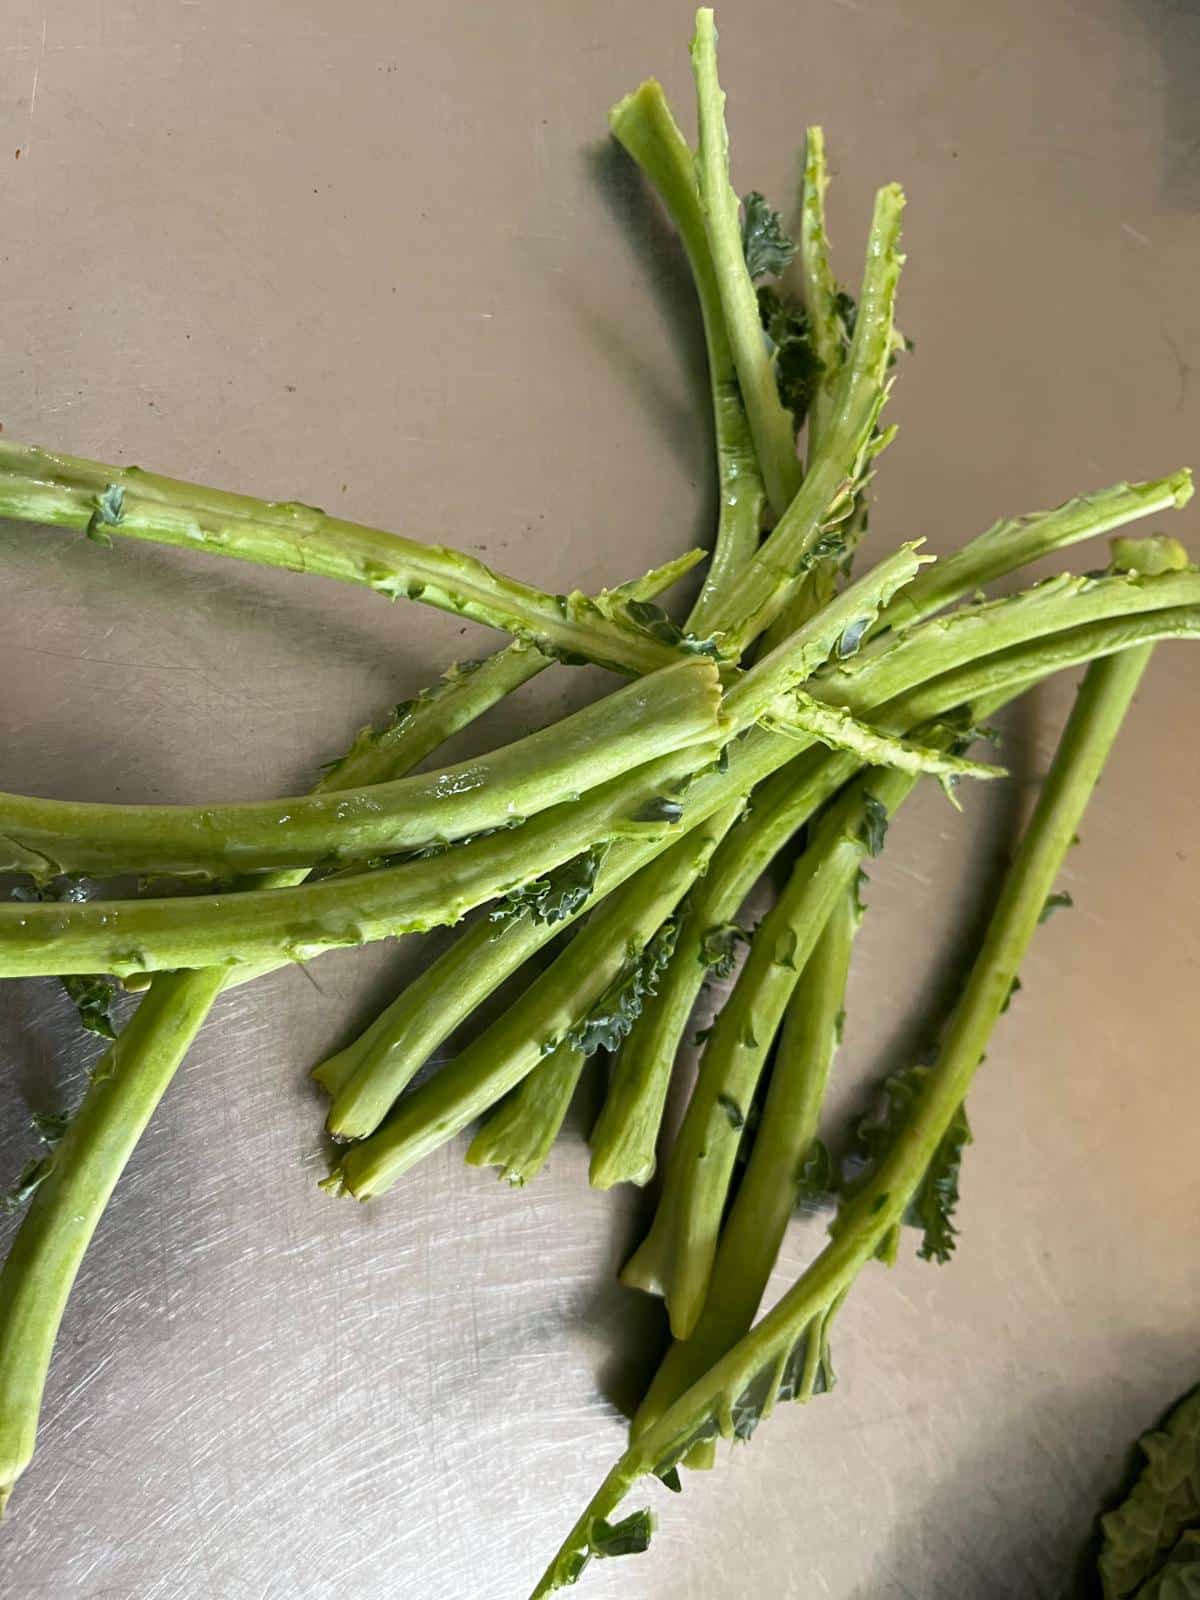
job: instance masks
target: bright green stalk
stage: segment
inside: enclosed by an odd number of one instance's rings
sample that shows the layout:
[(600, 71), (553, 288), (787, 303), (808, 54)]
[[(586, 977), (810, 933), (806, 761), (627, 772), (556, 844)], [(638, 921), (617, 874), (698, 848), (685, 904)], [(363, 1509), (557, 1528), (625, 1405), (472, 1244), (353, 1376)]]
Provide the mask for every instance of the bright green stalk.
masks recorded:
[(861, 825), (865, 792), (869, 792), (889, 817), (916, 784), (914, 774), (872, 772), (859, 779), (820, 824), (814, 841), (797, 861), (788, 884), (754, 936), (745, 965), (711, 1032), (683, 1123), (671, 1150), (663, 1192), (649, 1234), (621, 1272), (625, 1285), (664, 1295), (675, 1339), (689, 1340), (703, 1309), (742, 1129), (786, 1005), (832, 909), (853, 883), (870, 843)]
[(85, 1099), (53, 1154), (48, 1173), (35, 1192), (0, 1273), (0, 1512), (32, 1456), (45, 1380), (57, 1332), (78, 1268), (115, 1184), (146, 1125), (222, 986), (223, 972), (162, 974), (97, 1068)]
[(0, 905), (0, 977), (110, 972), (115, 974), (288, 959), (302, 962), (326, 950), (451, 924), (482, 903), (513, 891), (602, 842), (620, 836), (664, 837), (673, 827), (672, 820), (639, 821), (639, 812), (672, 792), (718, 751), (716, 743), (655, 760), (579, 799), (544, 811), (517, 830), (504, 830), (458, 847), (451, 862), (444, 856), (304, 884), (299, 887), (156, 900)]
[(137, 468), (118, 468), (0, 440), (0, 516), (83, 531), (103, 541), (119, 536), (169, 544), (364, 585), (392, 599), (413, 599), (508, 632), (553, 656), (570, 660), (586, 659), (631, 675), (641, 675), (678, 658), (678, 652), (629, 619), (624, 596), (551, 595), (497, 573), (467, 554), (330, 517), (320, 510), (295, 503), (269, 503), (143, 472)]
[(690, 266), (701, 310), (707, 352), (718, 471), (719, 511), (716, 540), (704, 583), (686, 626), (696, 635), (706, 636), (710, 609), (758, 546), (765, 502), (762, 478), (741, 399), (721, 301), (697, 189), (694, 158), (673, 117), (660, 85), (651, 79), (612, 108), (609, 119), (613, 133), (657, 191), (679, 233)]
[(837, 307), (837, 287), (829, 260), (824, 198), (829, 184), (823, 130), (818, 125), (807, 128), (801, 207), (801, 236), (798, 256), (811, 346), (822, 367), (807, 415), (809, 464), (831, 418), (838, 381), (844, 361), (843, 330)]
[(933, 676), (932, 667), (943, 673), (974, 659), (1088, 623), (1165, 608), (1188, 607), (1200, 603), (1200, 568), (1151, 575), (1110, 574), (1096, 578), (1061, 575), (1006, 599), (966, 606), (945, 617), (937, 617), (902, 632), (877, 638), (850, 659), (831, 666), (805, 686), (812, 695), (857, 715), (866, 714), (883, 699), (898, 696)]
[[(337, 1138), (361, 1137), (371, 1132), (422, 1062), (486, 994), (539, 946), (537, 931), (527, 925), (506, 935), (503, 947), (486, 948), (482, 934), (474, 931), (463, 936), (463, 958), (451, 951), (429, 969), (353, 1044), (316, 1068), (314, 1075), (334, 1096), (328, 1126)], [(870, 572), (738, 681), (726, 698), (722, 712), (732, 726), (745, 727), (776, 705), (782, 695), (830, 656), (848, 636), (858, 635), (901, 583), (909, 581), (919, 564), (914, 547), (905, 546)], [(592, 903), (630, 877), (655, 851), (640, 853), (640, 847), (620, 846), (608, 854)], [(713, 809), (728, 805), (743, 792), (721, 779), (722, 796)], [(801, 741), (790, 746), (782, 738), (770, 749), (782, 759), (800, 752)], [(745, 750), (730, 749), (734, 770), (745, 770)], [(689, 795), (689, 813), (699, 816), (695, 808), (705, 779)], [(629, 900), (634, 902), (641, 891), (630, 885)]]
[(712, 666), (694, 659), (657, 670), (544, 729), (495, 751), (428, 773), (371, 785), (263, 802), (193, 806), (95, 804), (0, 794), (0, 871), (28, 871), (43, 879), (62, 874), (116, 875), (122, 873), (221, 877), (241, 872), (361, 863), (382, 856), (414, 851), (498, 828), (518, 826), (526, 819), (649, 761), (712, 738)]
[(854, 336), (847, 361), (838, 383), (835, 403), (808, 473), (785, 514), (745, 568), (732, 592), (720, 599), (706, 621), (729, 653), (740, 653), (780, 614), (807, 573), (811, 558), (828, 554), (817, 545), (823, 533), (832, 535), (853, 509), (855, 496), (870, 462), (889, 441), (889, 434), (876, 435), (876, 425), (888, 390), (887, 369), (893, 347), (895, 294), (903, 259), (898, 249), (903, 193), (894, 185), (877, 194)]
[[(328, 1125), (337, 1138), (358, 1138), (370, 1133), (427, 1057), (479, 1003), (585, 908), (581, 907), (561, 924), (548, 926), (519, 922), (496, 940), (485, 926), (471, 929), (397, 998), (351, 1046), (317, 1068), (314, 1075), (334, 1096)], [(939, 716), (981, 694), (1023, 687), (1055, 671), (1081, 664), (1098, 651), (1120, 650), (1144, 639), (1196, 636), (1200, 631), (1200, 607), (1175, 607), (1068, 630), (1057, 638), (1036, 638), (1029, 644), (952, 670), (880, 711), (880, 722), (900, 730)], [(799, 751), (782, 736), (759, 730), (730, 748), (729, 771), (702, 775), (688, 791), (688, 816), (700, 821), (749, 793), (762, 779), (786, 765)], [(589, 906), (610, 895), (666, 846), (655, 841), (645, 844), (617, 843), (608, 853)], [(850, 754), (822, 754), (813, 788), (815, 808), (852, 775), (859, 764)], [(644, 1141), (631, 1165), (614, 1147), (613, 1166), (600, 1182), (635, 1181), (648, 1149)], [(670, 993), (675, 969), (689, 965), (688, 920), (663, 986)], [(640, 1075), (631, 1087), (633, 1094), (656, 1097), (656, 1085)], [(809, 814), (791, 820), (766, 860)], [(703, 923), (700, 932), (735, 914), (740, 898), (723, 914)], [(637, 900), (632, 884), (625, 898), (630, 905)], [(790, 777), (779, 780), (784, 794)]]
[[(32, 1455), (45, 1380), (63, 1310), (94, 1229), (144, 1127), (207, 1016), (230, 971), (222, 968), (155, 975), (137, 1012), (95, 1071), (93, 1082), (24, 1218), (0, 1275), (0, 1511)], [(551, 662), (531, 648), (516, 642), (480, 664), (451, 669), (439, 684), (400, 707), (381, 731), (361, 731), (347, 755), (324, 775), (317, 790), (386, 781), (421, 762), (440, 744)], [(671, 563), (626, 587), (632, 598), (650, 599), (680, 576), (679, 563)], [(273, 874), (269, 881), (279, 889), (303, 880), (303, 872)]]
[(989, 529), (931, 567), (892, 602), (871, 631), (905, 629), (1021, 567), (1084, 539), (1097, 537), (1143, 517), (1186, 506), (1193, 494), (1192, 473), (1184, 468), (1163, 478), (1135, 483), (1122, 483), (1089, 495), (1076, 497), (1053, 509), (998, 521)]
[(564, 1042), (531, 1070), (507, 1099), (503, 1100), (476, 1135), (465, 1155), (468, 1165), (501, 1167), (500, 1177), (514, 1187), (524, 1186), (540, 1172), (563, 1124), (587, 1057), (570, 1042)]
[[(853, 942), (862, 915), (856, 886), (840, 895), (786, 1006), (761, 1119), (753, 1140), (749, 1161), (721, 1235), (704, 1309), (689, 1339), (672, 1344), (634, 1418), (631, 1435), (636, 1439), (751, 1328), (803, 1185), (806, 1162), (815, 1149), (826, 1088), (841, 1036), (846, 986)], [(714, 1465), (715, 1443), (708, 1440), (690, 1453), (685, 1464), (696, 1470)]]
[(603, 902), (557, 960), (538, 977), (522, 997), (454, 1059), (400, 1101), (393, 1114), (374, 1135), (346, 1149), (335, 1176), (343, 1187), (361, 1200), (383, 1193), (410, 1167), (450, 1139), (515, 1086), (543, 1059), (562, 1044), (570, 1031), (604, 995), (612, 983), (638, 959), (705, 864), (718, 838), (714, 829), (701, 826), (660, 857), (642, 880), (643, 893), (631, 916), (617, 897)]
[(779, 398), (775, 377), (764, 343), (756, 293), (746, 265), (741, 238), (738, 198), (730, 183), (727, 133), (724, 117), (725, 97), (717, 78), (716, 33), (711, 9), (699, 9), (691, 51), (697, 96), (699, 148), (695, 169), (705, 230), (738, 381), (769, 500), (776, 517), (782, 517), (799, 488), (802, 475), (795, 448), (793, 419)]
[(853, 1200), (840, 1212), (831, 1241), (781, 1301), (624, 1453), (589, 1504), (532, 1594), (537, 1600), (578, 1579), (601, 1519), (608, 1519), (640, 1476), (669, 1472), (700, 1440), (720, 1434), (747, 1437), (779, 1398), (806, 1397), (827, 1351), (827, 1324), (860, 1273), (897, 1226), (964, 1099), (1006, 1001), (1088, 801), (1148, 659), (1148, 649), (1136, 648), (1096, 664), (1089, 670), (1031, 822), (1015, 858), (981, 950), (933, 1067), (901, 1132)]

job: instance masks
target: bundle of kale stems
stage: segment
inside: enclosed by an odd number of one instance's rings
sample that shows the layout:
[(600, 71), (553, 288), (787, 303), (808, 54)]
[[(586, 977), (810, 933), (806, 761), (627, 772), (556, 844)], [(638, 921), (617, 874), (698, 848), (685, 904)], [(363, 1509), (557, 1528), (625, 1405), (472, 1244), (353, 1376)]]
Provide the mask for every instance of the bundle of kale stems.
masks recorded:
[[(665, 1168), (652, 1228), (622, 1272), (624, 1283), (664, 1297), (674, 1340), (633, 1422), (630, 1442), (536, 1587), (536, 1597), (576, 1581), (589, 1559), (644, 1549), (652, 1527), (647, 1510), (612, 1520), (627, 1491), (646, 1474), (679, 1489), (679, 1466), (710, 1466), (718, 1436), (745, 1439), (776, 1404), (830, 1388), (830, 1324), (868, 1261), (895, 1259), (904, 1223), (921, 1229), (920, 1254), (940, 1262), (951, 1252), (967, 1092), (1039, 923), (1057, 903), (1056, 876), (1156, 641), (1200, 633), (1200, 576), (1173, 538), (1116, 539), (1107, 571), (1058, 576), (997, 600), (980, 592), (1036, 559), (1188, 501), (1189, 473), (1114, 487), (991, 528), (936, 565), (911, 542), (852, 579), (875, 461), (894, 436), (880, 419), (902, 343), (894, 322), (902, 191), (877, 193), (858, 299), (837, 288), (828, 257), (823, 136), (808, 130), (797, 244), (757, 192), (739, 202), (731, 185), (712, 13), (700, 10), (693, 46), (699, 149), (690, 149), (653, 80), (614, 107), (610, 125), (677, 227), (695, 282), (707, 346), (721, 511), (699, 599), (679, 625), (654, 600), (705, 554), (699, 551), (599, 596), (545, 594), (458, 553), (324, 515), (6, 442), (0, 444), (0, 514), (100, 540), (144, 539), (352, 582), (494, 626), (511, 640), (486, 660), (462, 664), (352, 745), (306, 798), (206, 807), (85, 804), (0, 795), (0, 869), (26, 875), (0, 907), (0, 977), (60, 976), (101, 1033), (114, 980), (146, 992), (63, 1127), (40, 1125), (46, 1150), (17, 1186), (29, 1203), (0, 1278), (0, 1499), (30, 1461), (51, 1348), (83, 1253), (138, 1138), (222, 990), (327, 950), (473, 920), (350, 1046), (316, 1068), (340, 1160), (325, 1186), (367, 1200), (482, 1117), (466, 1157), (519, 1185), (533, 1179), (553, 1146), (587, 1057), (609, 1052), (607, 1095), (591, 1137), (591, 1183), (603, 1188), (652, 1178), (675, 1058), (705, 980), (740, 972), (708, 1038)], [(839, 1035), (865, 860), (881, 851), (889, 821), (924, 775), (946, 788), (1002, 772), (965, 754), (991, 715), (1056, 671), (1088, 669), (970, 974), (933, 1059), (888, 1078), (852, 1171), (839, 1177), (816, 1132)], [(480, 759), (412, 774), (447, 739), (539, 672), (562, 663), (598, 662), (629, 681), (590, 707)], [(799, 1200), (835, 1196), (829, 1242), (771, 1311), (757, 1314), (787, 1223)], [(519, 973), (524, 991), (464, 1048), (414, 1087), (413, 1078), (491, 995)], [(751, 937), (736, 918), (759, 878), (778, 857), (791, 863), (784, 887)], [(124, 899), (92, 893), (96, 882), (133, 873), (152, 888)], [(160, 878), (192, 880), (187, 894), (153, 892)], [(778, 282), (795, 257), (801, 300)]]

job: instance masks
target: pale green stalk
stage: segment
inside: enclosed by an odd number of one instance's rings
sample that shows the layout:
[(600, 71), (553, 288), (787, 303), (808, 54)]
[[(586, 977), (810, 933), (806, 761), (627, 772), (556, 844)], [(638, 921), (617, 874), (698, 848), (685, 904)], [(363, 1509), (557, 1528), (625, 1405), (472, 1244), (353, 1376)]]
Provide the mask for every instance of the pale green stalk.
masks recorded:
[[(672, 1343), (632, 1421), (632, 1438), (638, 1437), (751, 1328), (803, 1186), (806, 1164), (817, 1146), (819, 1121), (831, 1069), (841, 1038), (846, 987), (853, 942), (862, 914), (856, 885), (839, 896), (785, 1008), (761, 1119), (753, 1137), (749, 1159), (721, 1235), (703, 1311), (688, 1339)], [(706, 1441), (689, 1453), (685, 1464), (694, 1469), (710, 1468), (715, 1462), (715, 1441)]]
[(731, 592), (720, 598), (705, 622), (709, 630), (720, 638), (727, 654), (740, 654), (783, 611), (810, 569), (811, 561), (825, 554), (817, 545), (822, 535), (834, 536), (840, 524), (853, 512), (856, 496), (871, 461), (890, 441), (890, 433), (875, 433), (888, 388), (887, 370), (893, 347), (895, 295), (903, 259), (898, 248), (903, 195), (897, 186), (888, 186), (876, 196), (855, 330), (847, 360), (838, 382), (835, 402), (806, 477), (784, 515), (746, 566)]
[(587, 1057), (570, 1042), (564, 1042), (534, 1067), (506, 1099), (502, 1101), (475, 1136), (465, 1158), (469, 1165), (501, 1167), (500, 1178), (517, 1188), (531, 1181), (541, 1170), (562, 1127)]
[(1116, 734), (1149, 658), (1147, 648), (1135, 648), (1090, 667), (1029, 827), (1017, 853), (980, 952), (933, 1067), (906, 1124), (864, 1186), (839, 1215), (832, 1240), (779, 1303), (630, 1446), (606, 1478), (534, 1590), (531, 1600), (537, 1600), (578, 1579), (599, 1530), (599, 1519), (609, 1519), (631, 1487), (642, 1475), (668, 1473), (697, 1443), (716, 1434), (747, 1436), (780, 1396), (805, 1398), (827, 1351), (827, 1324), (860, 1273), (898, 1224), (965, 1097), (1008, 996)]
[(829, 182), (822, 127), (810, 126), (806, 133), (805, 160), (801, 202), (801, 230), (798, 255), (808, 327), (809, 341), (822, 369), (815, 386), (807, 418), (809, 464), (832, 416), (837, 384), (844, 361), (843, 330), (837, 307), (837, 286), (829, 261), (825, 198)]
[(215, 878), (262, 870), (338, 866), (416, 851), (498, 828), (519, 826), (526, 819), (643, 764), (713, 737), (712, 717), (696, 713), (709, 707), (713, 678), (712, 666), (693, 658), (659, 669), (544, 729), (493, 752), (432, 771), (382, 783), (260, 802), (204, 805), (99, 804), (0, 794), (0, 871), (27, 871), (42, 879), (60, 875), (197, 875)]
[(663, 1190), (650, 1232), (620, 1273), (626, 1286), (664, 1295), (675, 1340), (689, 1340), (704, 1306), (742, 1130), (788, 1000), (834, 907), (854, 882), (870, 843), (862, 827), (864, 793), (869, 792), (889, 817), (917, 782), (914, 774), (872, 771), (857, 781), (819, 824), (814, 840), (797, 861), (786, 887), (756, 932), (739, 979), (718, 1016), (706, 1046), (684, 1120), (671, 1149)]
[(708, 612), (758, 546), (765, 502), (762, 478), (739, 389), (721, 299), (697, 189), (694, 158), (673, 117), (660, 85), (651, 79), (612, 108), (609, 119), (613, 133), (657, 191), (679, 233), (689, 263), (700, 306), (706, 344), (716, 449), (719, 500), (718, 527), (712, 556), (699, 597), (687, 621), (688, 630), (701, 637), (708, 632)]
[(625, 595), (551, 595), (497, 573), (467, 554), (338, 519), (303, 504), (264, 502), (128, 468), (119, 468), (0, 440), (0, 516), (87, 532), (106, 543), (116, 536), (168, 544), (363, 585), (391, 599), (408, 598), (508, 632), (559, 659), (591, 661), (631, 675), (641, 675), (678, 658), (678, 651), (628, 618)]
[(795, 447), (793, 419), (779, 397), (775, 376), (764, 342), (756, 293), (746, 265), (741, 238), (738, 198), (730, 183), (727, 133), (724, 116), (725, 97), (717, 78), (716, 33), (711, 9), (699, 9), (691, 51), (697, 96), (699, 150), (695, 165), (704, 225), (737, 378), (769, 501), (777, 519), (783, 516), (800, 486), (802, 474)]

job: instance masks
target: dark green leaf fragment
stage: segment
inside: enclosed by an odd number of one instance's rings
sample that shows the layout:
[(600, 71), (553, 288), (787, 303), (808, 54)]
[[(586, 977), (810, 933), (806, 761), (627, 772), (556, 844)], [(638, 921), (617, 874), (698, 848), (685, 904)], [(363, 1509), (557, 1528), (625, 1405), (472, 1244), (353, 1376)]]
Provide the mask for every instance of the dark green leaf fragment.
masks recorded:
[(602, 1049), (614, 1052), (627, 1036), (641, 1012), (646, 998), (657, 993), (658, 982), (672, 955), (677, 935), (677, 923), (670, 921), (665, 923), (632, 962), (604, 992), (588, 1014), (574, 1025), (565, 1036), (566, 1041), (587, 1057)]
[(510, 891), (489, 911), (489, 920), (499, 923), (506, 923), (527, 914), (534, 922), (550, 925), (566, 919), (581, 907), (591, 895), (605, 851), (603, 846), (595, 846), (550, 871), (546, 876)]
[(834, 1186), (834, 1168), (831, 1153), (821, 1139), (814, 1138), (797, 1170), (796, 1177), (796, 1205), (803, 1210), (814, 1210), (829, 1200)]
[[(1135, 1593), (1152, 1576), (1186, 1531), (1200, 1529), (1200, 1387), (1195, 1388), (1173, 1408), (1161, 1426), (1138, 1440), (1145, 1463), (1131, 1491), (1121, 1505), (1101, 1518), (1102, 1542), (1098, 1565), (1106, 1600), (1121, 1600)], [(1169, 1586), (1160, 1590), (1161, 1600), (1173, 1594)]]
[(1012, 1001), (1015, 996), (1022, 988), (1022, 984), (1018, 975), (1013, 980), (1001, 1008), (1001, 1014), (1006, 1013), (1010, 1008)]
[(745, 1116), (736, 1100), (724, 1093), (719, 1093), (717, 1102), (724, 1112), (731, 1127), (734, 1131), (741, 1131), (745, 1125)]
[(69, 1124), (69, 1113), (64, 1110), (52, 1112), (34, 1112), (31, 1117), (31, 1126), (36, 1137), (46, 1146), (53, 1147), (62, 1139)]
[(81, 1024), (86, 1030), (109, 1040), (115, 1039), (116, 1035), (111, 1014), (111, 1009), (115, 993), (115, 983), (107, 977), (100, 975), (71, 975), (60, 979), (64, 990), (76, 1007)]
[[(958, 1182), (963, 1151), (973, 1140), (964, 1106), (959, 1107), (906, 1209), (903, 1222), (923, 1230), (918, 1255), (923, 1259), (946, 1262), (952, 1253), (957, 1232), (952, 1220), (959, 1198)], [(855, 1148), (843, 1166), (842, 1192), (848, 1201), (861, 1192), (910, 1118), (931, 1068), (919, 1064), (889, 1075), (882, 1086), (877, 1107), (858, 1123)], [(889, 1260), (894, 1250), (894, 1240), (885, 1240)]]
[(1047, 898), (1039, 917), (1039, 923), (1045, 923), (1057, 909), (1071, 909), (1074, 904), (1073, 899), (1069, 892), (1064, 890), (1051, 893)]
[(596, 1519), (589, 1528), (589, 1545), (596, 1558), (603, 1559), (642, 1553), (649, 1548), (654, 1528), (653, 1516), (648, 1508), (641, 1508), (614, 1524), (603, 1518)]
[(763, 287), (758, 290), (758, 303), (760, 320), (770, 346), (777, 387), (781, 402), (792, 414), (795, 427), (798, 431), (805, 419), (819, 380), (824, 369), (811, 344), (807, 314), (801, 305), (786, 298), (773, 288)]
[(869, 855), (876, 858), (883, 849), (888, 827), (888, 813), (886, 807), (873, 795), (868, 791), (864, 791), (863, 797), (864, 817), (862, 837)]
[(677, 1467), (671, 1466), (664, 1471), (655, 1474), (668, 1490), (677, 1494), (682, 1493), (682, 1484)]
[(110, 484), (94, 499), (94, 508), (85, 530), (86, 536), (93, 541), (111, 548), (112, 540), (106, 529), (120, 525), (124, 519), (124, 490), (120, 485)]
[(723, 980), (731, 976), (736, 961), (737, 947), (740, 943), (749, 942), (749, 935), (740, 925), (728, 921), (708, 929), (701, 940), (700, 953), (700, 962), (710, 970), (716, 979)]
[(845, 291), (839, 289), (836, 293), (834, 300), (835, 313), (841, 322), (844, 330), (846, 341), (852, 340), (855, 330), (858, 310), (857, 301), (852, 295)]
[(655, 823), (664, 822), (670, 824), (678, 823), (683, 815), (683, 807), (682, 803), (667, 796), (654, 796), (636, 812), (631, 820), (640, 823)]
[(856, 654), (873, 619), (869, 617), (863, 617), (855, 620), (844, 630), (837, 643), (836, 652), (838, 658), (843, 659)]
[(0, 1211), (11, 1213), (21, 1208), (32, 1196), (50, 1172), (53, 1157), (48, 1155), (29, 1162), (21, 1171), (16, 1181), (0, 1199)]
[(772, 210), (762, 194), (751, 190), (742, 200), (741, 215), (742, 246), (749, 275), (754, 280), (767, 275), (778, 276), (784, 272), (795, 254), (796, 246), (784, 231), (779, 214)]

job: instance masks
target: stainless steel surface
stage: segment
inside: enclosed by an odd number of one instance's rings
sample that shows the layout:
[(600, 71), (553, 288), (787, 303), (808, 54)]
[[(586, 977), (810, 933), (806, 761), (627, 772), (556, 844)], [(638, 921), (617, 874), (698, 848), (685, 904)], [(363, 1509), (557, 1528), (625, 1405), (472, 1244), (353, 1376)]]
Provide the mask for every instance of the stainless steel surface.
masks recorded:
[[(214, 0), (7, 0), (0, 37), (0, 407), (9, 435), (310, 502), (467, 546), (552, 588), (620, 580), (701, 536), (714, 511), (697, 321), (678, 255), (602, 138), (609, 102), (653, 72), (690, 117), (687, 5), (519, 0), (506, 7)], [(320, 1195), (320, 1105), (304, 1072), (428, 954), (410, 942), (283, 973), (224, 999), (138, 1151), (81, 1273), (53, 1369), (38, 1452), (0, 1535), (0, 1593), (26, 1600), (521, 1597), (623, 1442), (616, 1397), (635, 1390), (661, 1334), (657, 1309), (612, 1281), (645, 1213), (642, 1199), (587, 1190), (582, 1111), (538, 1183), (511, 1194), (448, 1151), (364, 1209)], [(1200, 655), (1180, 645), (1156, 662), (1067, 875), (1079, 909), (1044, 928), (975, 1094), (959, 1256), (941, 1271), (912, 1259), (866, 1273), (838, 1324), (838, 1394), (789, 1411), (667, 1505), (652, 1554), (588, 1572), (595, 1600), (1016, 1596), (1056, 1593), (1132, 1435), (1197, 1373), (1200, 1090), (1192, 1015), (1200, 969), (1197, 710)], [(893, 400), (903, 435), (881, 466), (875, 549), (920, 532), (944, 550), (1003, 514), (1197, 459), (1200, 15), (1181, 0), (1017, 0), (988, 8), (942, 0), (753, 1), (720, 15), (738, 181), (786, 197), (804, 122), (824, 121), (836, 163), (831, 216), (839, 275), (856, 277), (872, 186), (899, 177), (910, 191), (902, 323), (918, 344)], [(294, 790), (367, 719), (482, 640), (449, 619), (314, 581), (6, 525), (0, 528), (3, 787), (103, 800), (237, 798)], [(953, 814), (933, 792), (915, 801), (874, 873), (834, 1111), (844, 1116), (855, 1083), (918, 1040), (963, 953), (987, 884), (1070, 695), (1059, 685), (1013, 725), (1018, 782)], [(48, 981), (4, 986), (1, 1015), (3, 1171), (24, 1159), (26, 1113), (77, 1079), (90, 1054)], [(474, 736), (476, 746), (580, 701), (595, 679), (552, 672)], [(816, 1228), (795, 1227), (779, 1286), (815, 1248)]]

